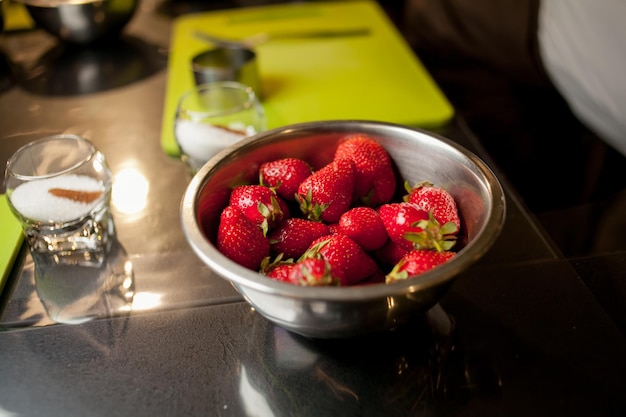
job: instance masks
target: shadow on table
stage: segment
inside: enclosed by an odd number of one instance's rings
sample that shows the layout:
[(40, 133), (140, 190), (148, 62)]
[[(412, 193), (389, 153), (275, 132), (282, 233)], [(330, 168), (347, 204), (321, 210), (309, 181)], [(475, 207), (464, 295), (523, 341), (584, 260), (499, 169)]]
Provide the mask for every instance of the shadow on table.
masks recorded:
[(10, 62), (8, 58), (4, 53), (0, 51), (0, 93), (7, 91), (15, 84), (15, 80), (11, 70)]

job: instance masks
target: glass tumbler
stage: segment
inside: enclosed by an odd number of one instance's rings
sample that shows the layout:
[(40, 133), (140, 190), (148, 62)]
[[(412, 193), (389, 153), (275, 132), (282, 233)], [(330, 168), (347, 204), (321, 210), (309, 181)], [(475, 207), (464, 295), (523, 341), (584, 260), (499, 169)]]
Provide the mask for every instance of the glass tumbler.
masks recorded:
[(265, 130), (266, 126), (266, 120), (263, 108), (258, 98), (251, 87), (237, 82), (228, 81), (203, 84), (183, 94), (179, 101), (175, 117), (175, 137), (181, 152), (181, 157), (192, 175), (210, 159), (222, 150), (242, 139)]
[(19, 149), (8, 161), (5, 176), (5, 187), (9, 206), (21, 223), (33, 260), (35, 276), (35, 287), (48, 316), (56, 322), (71, 324), (81, 323), (95, 318), (130, 313), (134, 292), (134, 276), (132, 266), (123, 248), (116, 239), (113, 219), (109, 209), (112, 186), (112, 176), (102, 153), (88, 140), (76, 135), (60, 134), (33, 141)]
[(29, 143), (16, 151), (6, 164), (5, 187), (10, 208), (20, 221), (34, 262), (40, 267), (62, 264), (66, 265), (99, 266), (103, 263), (115, 231), (109, 206), (112, 184), (112, 176), (102, 153), (88, 140), (77, 135), (61, 134), (46, 137)]

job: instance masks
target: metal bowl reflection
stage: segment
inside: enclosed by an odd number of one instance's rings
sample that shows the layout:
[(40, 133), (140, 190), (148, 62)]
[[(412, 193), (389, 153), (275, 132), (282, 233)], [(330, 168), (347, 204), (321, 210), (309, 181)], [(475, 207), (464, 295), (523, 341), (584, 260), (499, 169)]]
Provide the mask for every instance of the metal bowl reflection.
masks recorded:
[[(290, 331), (313, 338), (341, 338), (394, 329), (431, 308), (438, 302), (455, 278), (487, 252), (500, 232), (505, 218), (505, 199), (500, 183), (490, 169), (475, 155), (449, 140), (424, 131), (387, 123), (363, 121), (320, 121), (287, 126), (261, 133), (236, 144), (217, 155), (201, 168), (189, 184), (182, 201), (181, 216), (183, 230), (194, 251), (213, 271), (230, 282), (261, 315)], [(257, 179), (259, 165), (268, 160), (291, 156), (303, 158), (318, 168), (331, 160), (337, 144), (348, 133), (365, 133), (377, 139), (387, 150), (396, 164), (401, 185), (404, 179), (412, 183), (426, 179), (448, 189), (456, 199), (464, 227), (458, 244), (460, 249), (455, 258), (433, 270), (403, 282), (347, 287), (300, 287), (273, 281), (256, 272), (232, 262), (218, 251), (214, 243), (220, 211), (227, 205), (231, 185)]]
[(70, 43), (85, 44), (106, 39), (117, 36), (130, 20), (136, 11), (138, 0), (14, 0), (18, 2), (24, 4), (29, 14), (37, 25), (62, 40)]

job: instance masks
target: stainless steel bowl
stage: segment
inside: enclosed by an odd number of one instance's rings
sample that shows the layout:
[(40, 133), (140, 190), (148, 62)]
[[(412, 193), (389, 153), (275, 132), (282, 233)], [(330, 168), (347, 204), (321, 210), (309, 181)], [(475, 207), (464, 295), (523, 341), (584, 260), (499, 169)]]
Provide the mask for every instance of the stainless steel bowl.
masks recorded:
[[(287, 126), (257, 134), (221, 152), (204, 165), (190, 182), (183, 198), (181, 212), (183, 230), (194, 251), (211, 269), (231, 283), (262, 316), (291, 331), (312, 338), (340, 338), (393, 329), (407, 322), (434, 306), (440, 299), (458, 274), (474, 263), (489, 249), (500, 232), (505, 218), (505, 198), (499, 181), (488, 167), (475, 155), (451, 141), (428, 132), (392, 124), (363, 121), (321, 121)], [(243, 181), (255, 181), (260, 163), (285, 156), (301, 157), (318, 167), (331, 159), (338, 142), (345, 133), (365, 133), (374, 137), (385, 147), (395, 162), (400, 176), (412, 183), (426, 179), (448, 189), (457, 200), (464, 230), (458, 244), (462, 248), (452, 260), (420, 276), (396, 283), (349, 287), (300, 287), (273, 281), (231, 261), (218, 251), (214, 242), (220, 212), (227, 204), (230, 187)]]
[(4, 31), (4, 23), (5, 19), (4, 14), (4, 5), (3, 0), (0, 0), (0, 33), (1, 35)]
[(131, 19), (137, 7), (138, 0), (13, 0), (25, 5), (28, 12), (36, 24), (43, 29), (62, 40), (67, 42), (79, 44), (86, 44), (117, 36)]

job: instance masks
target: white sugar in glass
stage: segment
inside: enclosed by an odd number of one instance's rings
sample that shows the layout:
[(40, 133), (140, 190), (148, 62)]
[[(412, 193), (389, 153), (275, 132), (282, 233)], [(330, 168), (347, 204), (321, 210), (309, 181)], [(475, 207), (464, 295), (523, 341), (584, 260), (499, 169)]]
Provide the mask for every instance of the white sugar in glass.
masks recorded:
[(186, 163), (191, 174), (193, 174), (217, 153), (240, 140), (265, 130), (266, 126), (264, 111), (257, 97), (251, 87), (236, 82), (224, 81), (201, 85), (183, 94), (179, 101), (176, 112), (174, 134), (181, 153), (181, 159)]
[[(96, 205), (101, 204), (105, 194), (105, 185), (90, 176), (68, 174), (65, 175), (22, 183), (13, 190), (11, 200), (14, 207), (24, 217), (34, 221), (49, 222), (66, 222), (81, 218), (89, 215)], [(77, 201), (76, 199), (60, 196), (53, 190), (65, 190), (77, 193), (89, 193), (96, 198), (87, 201)]]

